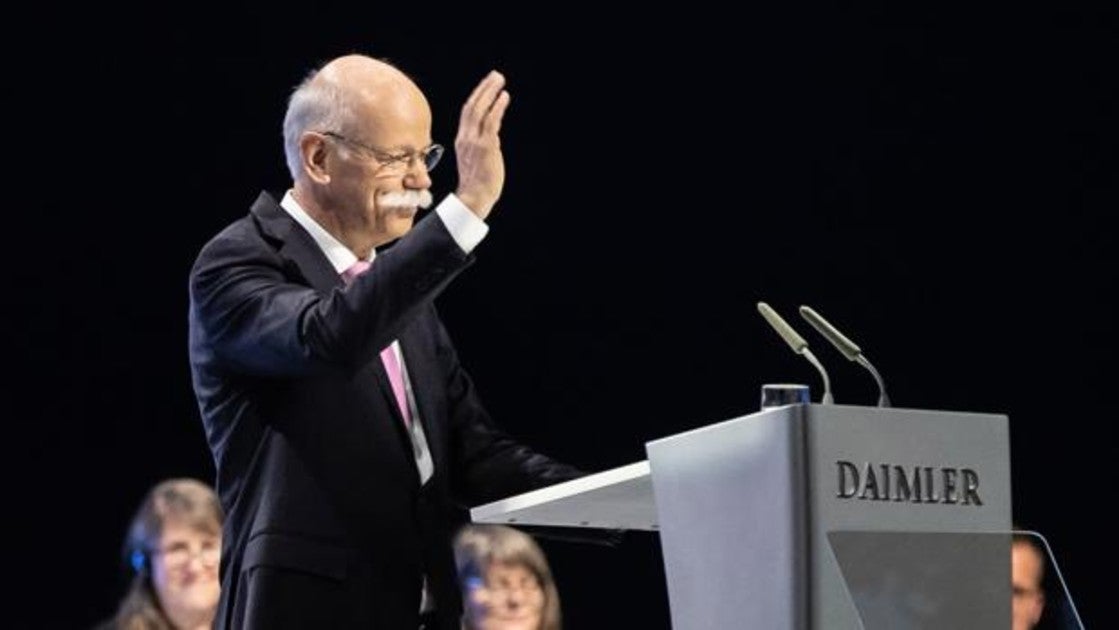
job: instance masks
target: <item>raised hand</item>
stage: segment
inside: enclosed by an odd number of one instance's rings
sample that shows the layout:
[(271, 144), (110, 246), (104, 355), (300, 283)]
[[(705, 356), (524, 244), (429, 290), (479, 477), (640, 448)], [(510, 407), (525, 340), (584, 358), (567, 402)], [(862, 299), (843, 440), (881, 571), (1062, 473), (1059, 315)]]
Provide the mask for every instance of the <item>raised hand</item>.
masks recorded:
[(505, 178), (505, 170), (499, 134), (504, 114), (510, 102), (510, 94), (504, 90), (505, 77), (497, 71), (491, 71), (476, 87), (462, 108), (458, 133), (455, 142), (459, 181), (456, 194), (481, 220), (486, 218), (501, 194)]

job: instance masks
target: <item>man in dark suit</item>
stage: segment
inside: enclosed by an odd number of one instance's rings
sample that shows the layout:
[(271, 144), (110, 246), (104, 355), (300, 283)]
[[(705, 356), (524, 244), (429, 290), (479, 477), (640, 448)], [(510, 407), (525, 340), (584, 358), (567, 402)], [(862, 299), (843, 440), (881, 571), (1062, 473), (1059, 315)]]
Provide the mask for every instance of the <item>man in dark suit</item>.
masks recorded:
[(455, 582), (451, 540), (466, 515), (462, 507), (574, 478), (580, 472), (521, 446), (495, 427), (480, 403), (433, 305), (434, 298), (471, 262), (471, 252), (486, 234), (485, 220), (502, 192), (505, 171), (498, 134), (510, 98), (497, 71), (483, 79), (463, 106), (455, 147), (459, 188), (413, 226), (416, 212), (431, 203), (429, 172), (443, 151), (431, 142), (431, 109), (417, 86), (397, 69), (368, 57), (353, 55), (331, 60), (293, 92), (284, 123), (285, 151), (294, 186), (279, 200), (263, 192), (246, 215), (203, 246), (190, 275), (190, 355), (195, 392), (217, 468), (217, 485), (226, 514), (222, 563), (222, 596), (216, 626), (226, 628), (457, 628), (461, 605)]

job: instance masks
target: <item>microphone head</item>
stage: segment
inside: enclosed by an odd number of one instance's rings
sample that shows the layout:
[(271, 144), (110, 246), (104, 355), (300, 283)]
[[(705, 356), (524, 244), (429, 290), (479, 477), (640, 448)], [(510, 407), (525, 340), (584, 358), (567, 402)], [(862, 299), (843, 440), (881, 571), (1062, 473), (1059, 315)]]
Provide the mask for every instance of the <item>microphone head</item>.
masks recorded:
[(803, 318), (834, 345), (848, 360), (855, 361), (862, 353), (861, 349), (853, 342), (847, 338), (810, 307), (801, 305), (799, 311)]
[(808, 345), (806, 341), (772, 309), (769, 305), (764, 302), (758, 302), (757, 306), (760, 313), (786, 342), (795, 353), (802, 354)]

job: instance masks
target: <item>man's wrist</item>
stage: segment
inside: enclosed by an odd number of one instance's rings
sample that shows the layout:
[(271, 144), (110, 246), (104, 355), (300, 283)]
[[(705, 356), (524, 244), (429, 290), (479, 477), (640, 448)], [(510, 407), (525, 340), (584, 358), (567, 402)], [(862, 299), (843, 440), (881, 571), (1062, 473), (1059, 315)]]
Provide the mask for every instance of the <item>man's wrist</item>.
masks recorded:
[(436, 212), (458, 245), (464, 252), (469, 254), (488, 233), (489, 227), (460, 197), (453, 193), (448, 195), (436, 208)]

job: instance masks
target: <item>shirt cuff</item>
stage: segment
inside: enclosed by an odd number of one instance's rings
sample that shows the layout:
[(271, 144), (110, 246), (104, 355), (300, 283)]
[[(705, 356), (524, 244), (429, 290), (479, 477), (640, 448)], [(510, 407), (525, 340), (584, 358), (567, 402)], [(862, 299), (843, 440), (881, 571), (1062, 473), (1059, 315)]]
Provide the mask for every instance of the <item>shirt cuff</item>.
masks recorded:
[(469, 209), (457, 196), (451, 193), (436, 207), (436, 212), (456, 242), (464, 252), (468, 254), (481, 242), (488, 232), (489, 226)]

